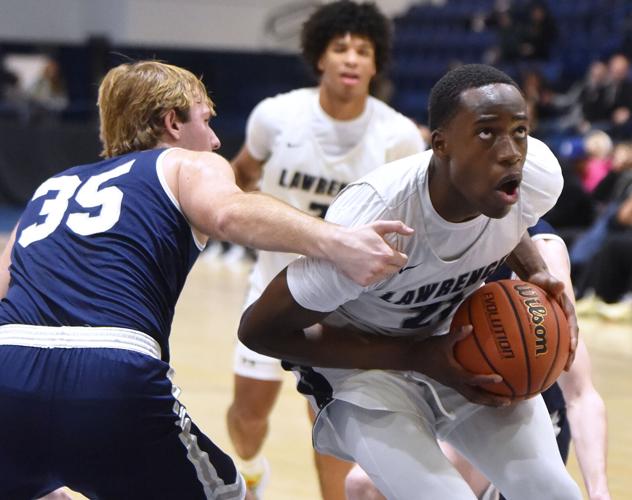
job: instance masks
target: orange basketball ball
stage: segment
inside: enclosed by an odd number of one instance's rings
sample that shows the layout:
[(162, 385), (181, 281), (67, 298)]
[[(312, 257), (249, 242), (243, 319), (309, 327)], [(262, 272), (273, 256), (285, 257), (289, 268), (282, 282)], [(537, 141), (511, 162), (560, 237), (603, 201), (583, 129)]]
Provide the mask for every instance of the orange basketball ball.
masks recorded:
[(468, 371), (478, 374), (499, 373), (503, 378), (503, 382), (483, 386), (488, 391), (517, 400), (525, 399), (538, 394), (552, 385), (561, 373), (568, 359), (570, 347), (570, 332), (566, 317), (560, 305), (540, 288), (530, 283), (507, 279), (486, 284), (468, 297), (458, 308), (452, 321), (452, 328), (470, 324), (474, 327), (472, 334), (456, 344), (454, 352), (457, 361)]

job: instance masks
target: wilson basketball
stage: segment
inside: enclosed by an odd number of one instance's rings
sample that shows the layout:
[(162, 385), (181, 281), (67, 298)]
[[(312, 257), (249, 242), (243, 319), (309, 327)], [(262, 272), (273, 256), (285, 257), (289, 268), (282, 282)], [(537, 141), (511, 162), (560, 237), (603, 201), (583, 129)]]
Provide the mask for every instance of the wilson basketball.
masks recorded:
[(570, 346), (570, 330), (562, 307), (540, 288), (532, 284), (516, 280), (499, 280), (485, 285), (472, 294), (459, 307), (452, 321), (452, 328), (469, 324), (473, 325), (473, 333), (456, 344), (454, 353), (457, 360), (468, 371), (479, 374), (499, 373), (503, 378), (503, 382), (484, 386), (488, 391), (517, 400), (525, 399), (536, 395), (551, 386), (561, 373), (568, 359)]

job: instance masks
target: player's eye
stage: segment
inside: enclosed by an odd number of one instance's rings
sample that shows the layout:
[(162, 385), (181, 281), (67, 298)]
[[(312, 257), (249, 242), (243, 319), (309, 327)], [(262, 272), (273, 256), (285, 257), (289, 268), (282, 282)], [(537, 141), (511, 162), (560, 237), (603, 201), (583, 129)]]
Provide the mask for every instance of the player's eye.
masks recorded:
[(515, 129), (514, 133), (517, 138), (522, 139), (526, 138), (528, 135), (528, 128), (525, 126), (520, 126)]
[(493, 133), (492, 129), (488, 128), (485, 128), (478, 131), (478, 137), (481, 139), (486, 141), (491, 139), (493, 137)]

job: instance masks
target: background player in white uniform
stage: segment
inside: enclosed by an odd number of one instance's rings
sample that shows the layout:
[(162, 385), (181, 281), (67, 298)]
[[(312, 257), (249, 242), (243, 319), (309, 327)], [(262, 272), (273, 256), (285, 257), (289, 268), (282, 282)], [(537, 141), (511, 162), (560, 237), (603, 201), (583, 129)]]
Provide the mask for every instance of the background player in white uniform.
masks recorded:
[[(575, 360), (570, 369), (562, 374), (558, 382), (561, 389), (554, 387), (544, 396), (556, 436), (561, 456), (565, 462), (568, 455), (571, 437), (589, 500), (610, 500), (606, 468), (607, 446), (607, 424), (605, 403), (592, 383), (590, 357), (585, 343), (579, 338)], [(540, 220), (537, 225), (528, 230), (552, 274), (565, 283), (565, 291), (574, 303), (573, 288), (570, 277), (570, 261), (566, 245), (549, 224)], [(500, 494), (490, 481), (447, 444), (442, 443), (443, 451), (467, 482), (480, 500), (498, 500)], [(357, 464), (350, 472), (345, 482), (345, 489), (348, 500), (386, 500)], [(511, 274), (504, 272), (494, 274), (493, 279), (506, 279)]]
[(65, 484), (91, 498), (243, 499), (247, 488), (230, 458), (200, 432), (176, 397), (179, 390), (170, 381), (169, 336), (175, 305), (189, 271), (209, 236), (264, 248), (338, 257), (360, 250), (354, 259), (376, 257), (375, 263), (343, 262), (347, 273), (364, 283), (404, 264), (405, 257), (391, 249), (374, 230), (405, 229), (400, 222), (364, 229), (356, 234), (314, 218), (268, 196), (241, 192), (228, 162), (212, 152), (221, 144), (209, 124), (214, 108), (200, 79), (180, 68), (152, 61), (124, 64), (110, 70), (99, 87), (100, 135), (106, 160), (71, 168), (44, 181), (30, 200), (0, 259), (0, 419), (0, 498), (34, 498)]
[[(579, 499), (580, 493), (559, 456), (549, 417), (541, 397), (513, 404), (478, 387), (481, 383), (501, 379), (497, 374), (477, 375), (465, 372), (453, 357), (453, 344), (471, 331), (471, 325), (447, 334), (453, 310), (506, 259), (519, 276), (543, 287), (559, 299), (570, 321), (573, 353), (577, 342), (577, 324), (571, 302), (563, 292), (563, 284), (550, 274), (525, 230), (554, 205), (563, 185), (559, 164), (544, 143), (528, 138), (528, 121), (525, 100), (514, 82), (502, 72), (485, 65), (466, 65), (449, 72), (433, 87), (429, 104), (432, 150), (383, 166), (347, 188), (332, 205), (327, 218), (350, 225), (397, 215), (416, 229), (410, 240), (397, 242), (409, 253), (409, 262), (398, 274), (374, 286), (358, 288), (323, 261), (300, 258), (279, 274), (242, 318), (239, 335), (243, 342), (258, 351), (288, 360), (285, 365), (298, 372), (298, 388), (321, 410), (314, 427), (315, 448), (358, 463), (389, 499), (416, 499), (421, 491), (428, 498), (475, 498), (470, 488), (441, 452), (436, 438), (447, 441), (488, 476), (510, 499)], [(303, 329), (321, 321), (326, 326)]]
[[(391, 43), (389, 20), (371, 3), (359, 4), (344, 0), (325, 5), (314, 12), (304, 25), (302, 33), (303, 57), (320, 79), (319, 87), (299, 89), (264, 100), (253, 111), (248, 122), (245, 145), (233, 162), (238, 183), (245, 190), (259, 189), (309, 213), (323, 217), (331, 201), (345, 185), (384, 163), (423, 151), (425, 145), (414, 123), (368, 93), (373, 77), (386, 65)], [(244, 460), (240, 468), (250, 486), (260, 495), (267, 479), (264, 475), (268, 466), (260, 452), (267, 432), (269, 416), (280, 390), (283, 374), (279, 360), (255, 353), (239, 343), (235, 353), (234, 399), (227, 413), (228, 430), (237, 453)], [(246, 307), (256, 300), (275, 275), (297, 256), (261, 251), (252, 273)], [(349, 466), (341, 464), (338, 468), (333, 458), (317, 456), (316, 460), (323, 495), (326, 500), (344, 500), (343, 482)]]

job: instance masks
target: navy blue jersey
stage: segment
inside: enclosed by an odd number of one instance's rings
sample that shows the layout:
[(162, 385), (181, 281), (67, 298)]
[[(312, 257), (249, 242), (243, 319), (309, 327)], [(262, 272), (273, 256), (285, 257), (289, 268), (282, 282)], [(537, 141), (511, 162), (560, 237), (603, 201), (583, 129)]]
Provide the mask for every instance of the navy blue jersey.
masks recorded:
[(12, 253), (10, 270), (11, 280), (7, 295), (0, 305), (0, 324), (20, 324), (50, 326), (103, 326), (127, 328), (150, 334), (161, 346), (163, 360), (169, 360), (168, 338), (175, 305), (188, 274), (201, 249), (194, 237), (190, 226), (157, 170), (164, 150), (151, 150), (133, 153), (91, 164), (71, 168), (45, 181), (36, 191), (20, 220)]

